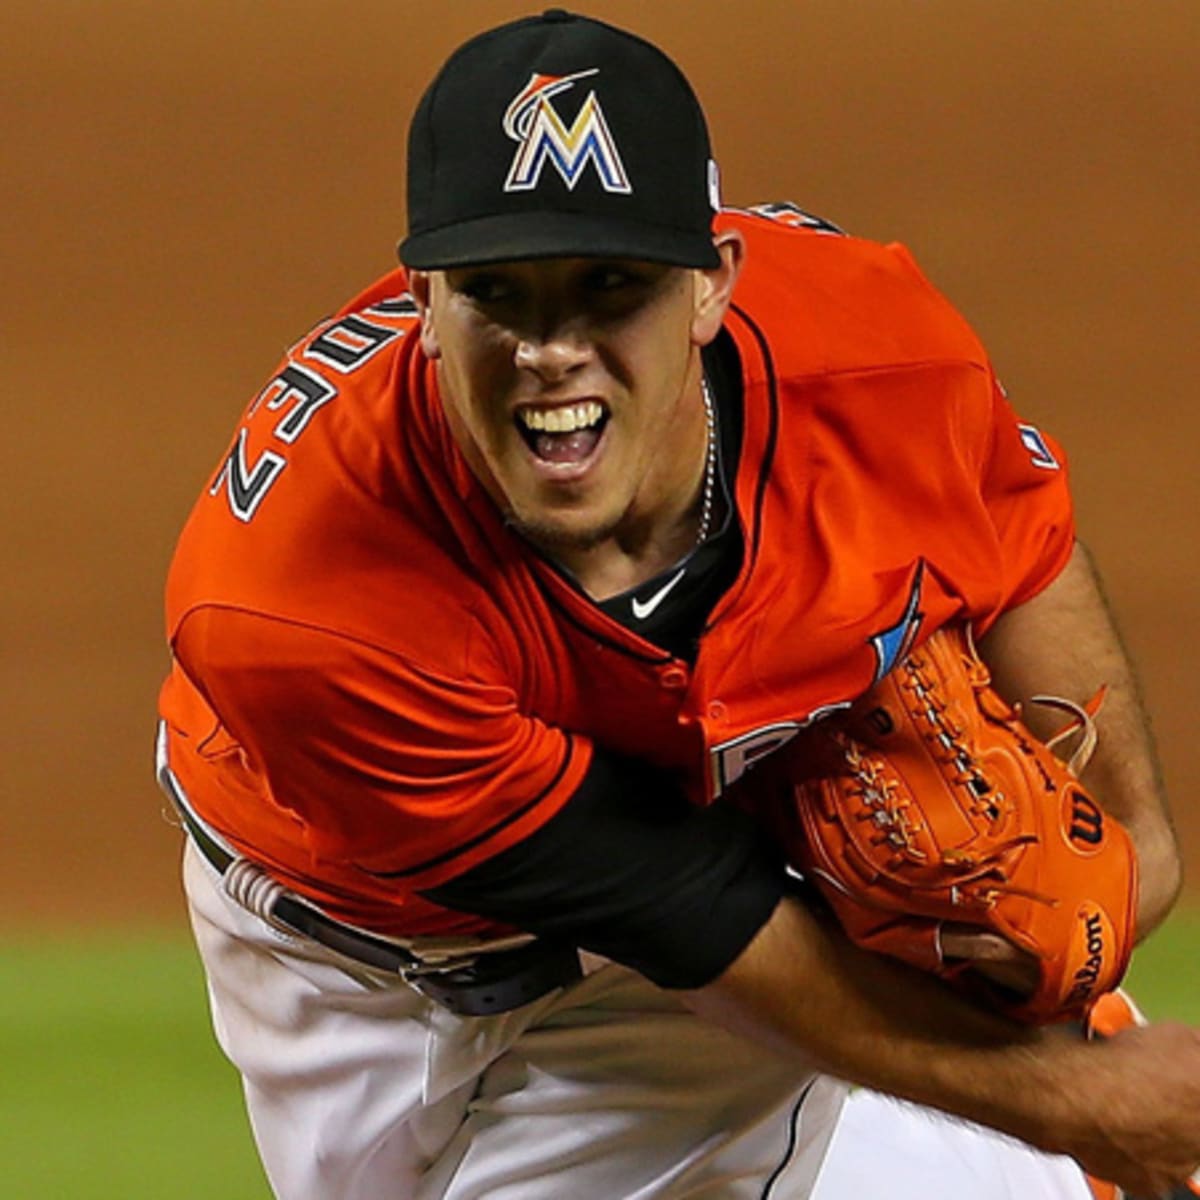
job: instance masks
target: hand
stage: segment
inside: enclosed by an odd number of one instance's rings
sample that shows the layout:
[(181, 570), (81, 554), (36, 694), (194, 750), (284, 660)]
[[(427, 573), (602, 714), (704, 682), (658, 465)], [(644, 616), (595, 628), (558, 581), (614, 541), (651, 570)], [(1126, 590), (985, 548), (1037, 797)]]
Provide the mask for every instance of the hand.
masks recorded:
[(1067, 1136), (1063, 1147), (1093, 1176), (1115, 1182), (1129, 1194), (1160, 1197), (1185, 1180), (1200, 1165), (1200, 1030), (1165, 1022), (1124, 1030), (1106, 1041), (1088, 1045), (1087, 1069), (1079, 1075), (1080, 1103), (1086, 1126)]

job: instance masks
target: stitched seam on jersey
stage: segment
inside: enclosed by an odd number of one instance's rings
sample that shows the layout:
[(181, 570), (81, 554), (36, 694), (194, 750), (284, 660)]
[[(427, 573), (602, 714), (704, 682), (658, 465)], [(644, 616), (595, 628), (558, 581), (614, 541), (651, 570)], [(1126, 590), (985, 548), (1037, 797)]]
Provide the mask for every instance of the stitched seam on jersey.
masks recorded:
[(564, 752), (557, 771), (551, 780), (535, 797), (484, 832), (465, 842), (424, 862), (401, 870), (382, 872), (359, 867), (364, 873), (374, 878), (385, 879), (402, 879), (443, 864), (461, 856), (494, 837), (520, 819), (535, 808), (558, 787), (574, 758), (575, 738), (569, 731), (564, 731), (565, 743)]
[[(376, 651), (403, 664), (418, 675), (454, 688), (461, 688), (465, 684), (488, 688), (504, 688), (503, 684), (486, 682), (469, 678), (457, 678), (434, 671), (397, 650), (362, 637), (324, 625), (234, 604), (214, 601), (204, 601), (186, 608), (178, 619), (170, 642), (173, 648), (188, 618), (205, 610), (217, 610), (239, 614), (329, 636)], [(474, 610), (467, 610), (473, 621), (478, 622)], [(515, 689), (509, 689), (515, 695)]]

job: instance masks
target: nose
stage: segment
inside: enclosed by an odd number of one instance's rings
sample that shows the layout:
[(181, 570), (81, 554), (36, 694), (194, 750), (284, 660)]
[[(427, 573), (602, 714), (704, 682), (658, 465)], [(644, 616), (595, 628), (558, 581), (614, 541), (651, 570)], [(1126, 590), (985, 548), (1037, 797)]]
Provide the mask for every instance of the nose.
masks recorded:
[(514, 363), (520, 369), (532, 372), (545, 382), (552, 383), (560, 380), (587, 363), (591, 356), (592, 350), (588, 342), (564, 327), (541, 334), (525, 334), (518, 338), (514, 351)]

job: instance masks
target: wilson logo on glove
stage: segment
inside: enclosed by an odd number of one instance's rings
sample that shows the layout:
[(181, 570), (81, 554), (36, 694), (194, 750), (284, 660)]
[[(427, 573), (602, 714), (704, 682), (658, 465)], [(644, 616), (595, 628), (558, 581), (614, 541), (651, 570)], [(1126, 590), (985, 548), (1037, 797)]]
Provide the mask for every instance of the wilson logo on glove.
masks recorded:
[(1082, 965), (1073, 973), (1073, 985), (1066, 998), (1065, 1005), (1070, 1008), (1079, 1005), (1085, 1005), (1098, 996), (1097, 986), (1105, 975), (1105, 961), (1112, 956), (1106, 954), (1106, 947), (1111, 948), (1114, 942), (1111, 925), (1101, 911), (1085, 907), (1078, 910), (1079, 930), (1077, 938), (1086, 957)]
[(1091, 798), (1077, 789), (1070, 794), (1071, 807), (1068, 836), (1078, 849), (1083, 850), (1082, 842), (1087, 846), (1097, 847), (1102, 844), (1104, 836), (1103, 817), (1099, 808)]
[[(1023, 1021), (1042, 1023), (1080, 1016), (1096, 996), (1117, 986), (1131, 955), (1137, 879), (1133, 846), (1124, 827), (1101, 809), (1077, 778), (1097, 742), (1092, 717), (1104, 693), (1085, 706), (1047, 696), (1034, 700), (1069, 713), (1070, 724), (1044, 744), (996, 691), (964, 628), (940, 629), (850, 708), (800, 735), (753, 804), (780, 836), (789, 860), (822, 892), (852, 941), (933, 972)], [(985, 962), (946, 956), (942, 939), (960, 941), (1003, 938), (1020, 952), (1021, 987)], [(1080, 744), (1068, 763), (1058, 759), (1053, 748), (1076, 735)]]

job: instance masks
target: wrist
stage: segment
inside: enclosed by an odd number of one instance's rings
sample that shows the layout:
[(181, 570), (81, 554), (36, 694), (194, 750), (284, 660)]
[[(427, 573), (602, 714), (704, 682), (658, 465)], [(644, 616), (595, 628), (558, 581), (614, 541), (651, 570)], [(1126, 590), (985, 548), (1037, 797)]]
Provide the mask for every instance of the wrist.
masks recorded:
[(947, 1060), (934, 1083), (941, 1097), (929, 1102), (979, 1124), (991, 1127), (1049, 1153), (1073, 1154), (1081, 1138), (1088, 1099), (1084, 1092), (1088, 1064), (1080, 1058), (1090, 1050), (1073, 1028), (1057, 1027), (1029, 1031), (1027, 1039), (988, 1049), (971, 1051), (970, 1062)]

